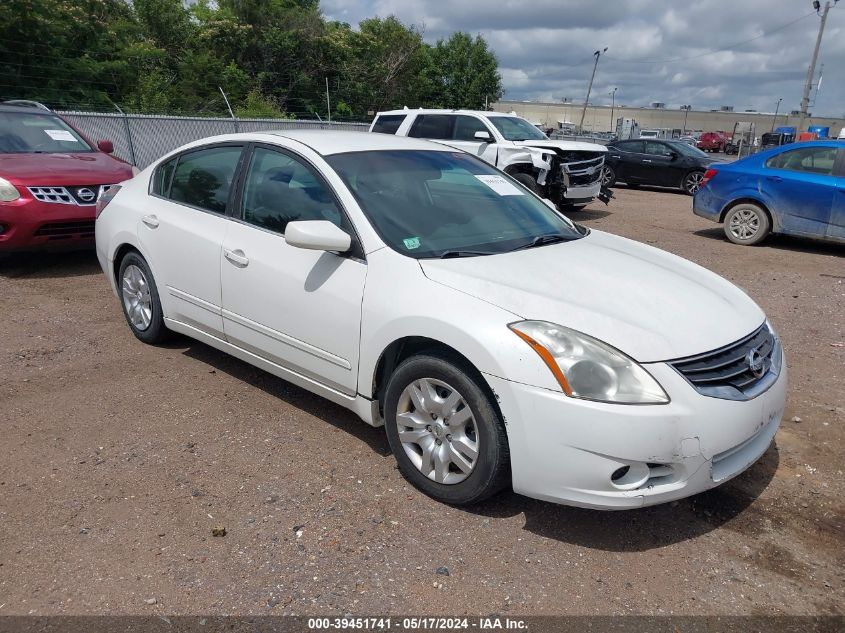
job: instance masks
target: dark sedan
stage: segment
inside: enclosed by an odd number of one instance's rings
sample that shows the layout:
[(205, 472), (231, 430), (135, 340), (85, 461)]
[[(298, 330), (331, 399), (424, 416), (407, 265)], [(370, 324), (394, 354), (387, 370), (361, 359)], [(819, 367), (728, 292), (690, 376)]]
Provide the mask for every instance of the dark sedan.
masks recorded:
[(642, 184), (678, 188), (691, 195), (698, 190), (707, 167), (715, 161), (704, 152), (681, 141), (645, 139), (620, 140), (608, 145), (603, 176), (604, 185), (611, 186), (618, 182), (623, 182), (632, 187)]

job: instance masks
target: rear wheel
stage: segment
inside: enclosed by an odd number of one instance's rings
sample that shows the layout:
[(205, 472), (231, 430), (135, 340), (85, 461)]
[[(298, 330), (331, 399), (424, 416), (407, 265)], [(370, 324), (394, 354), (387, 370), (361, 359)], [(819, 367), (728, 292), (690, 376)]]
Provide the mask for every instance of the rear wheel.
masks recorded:
[(147, 263), (139, 253), (133, 251), (126, 254), (121, 262), (118, 275), (120, 287), (121, 303), (126, 320), (136, 338), (146, 343), (153, 344), (164, 341), (170, 333), (164, 324), (163, 315), (156, 284)]
[(460, 361), (429, 355), (419, 355), (405, 360), (391, 376), (386, 389), (384, 412), (387, 437), (402, 474), (415, 486), (433, 498), (449, 504), (462, 505), (482, 501), (508, 485), (510, 472), (508, 443), (501, 416), (480, 384), (481, 377)]
[(681, 188), (690, 195), (694, 195), (699, 189), (704, 176), (704, 171), (692, 171), (686, 175), (682, 183)]
[(729, 240), (739, 245), (756, 245), (763, 241), (771, 231), (771, 221), (763, 208), (753, 203), (740, 203), (732, 208), (727, 214), (724, 221), (724, 232)]

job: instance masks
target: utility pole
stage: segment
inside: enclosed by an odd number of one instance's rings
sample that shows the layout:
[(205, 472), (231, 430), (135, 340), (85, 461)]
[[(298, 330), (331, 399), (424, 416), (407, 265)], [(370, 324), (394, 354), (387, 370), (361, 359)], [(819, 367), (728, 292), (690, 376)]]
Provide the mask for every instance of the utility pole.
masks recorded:
[(776, 109), (774, 114), (771, 130), (773, 133), (779, 109), (779, 107), (783, 99), (783, 97), (779, 98), (776, 105)]
[(589, 84), (583, 108), (578, 131), (582, 133), (585, 116), (590, 94), (596, 71), (598, 62), (601, 54), (607, 51), (607, 46), (601, 51), (594, 51), (595, 61), (594, 66)]
[(610, 131), (612, 134), (615, 130), (614, 123), (615, 95), (618, 88), (614, 87), (611, 93), (612, 99), (612, 104), (610, 122), (611, 123), (610, 127)]
[(326, 84), (326, 98), (327, 102), (328, 120), (329, 124), (331, 121), (331, 109), (330, 105), (329, 86), (328, 78), (327, 77), (325, 78)]
[[(800, 134), (804, 125), (808, 111), (810, 94), (812, 87), (818, 55), (828, 13), (832, 5), (831, 0), (827, 0), (821, 15), (820, 25), (811, 62), (809, 67), (805, 84), (803, 96), (801, 102), (798, 132)], [(815, 0), (813, 5), (817, 12), (821, 9), (819, 0)], [(839, 1), (834, 0), (833, 4)]]
[(685, 112), (682, 134), (682, 135), (686, 135), (687, 129), (686, 130), (687, 120), (688, 114), (691, 109), (692, 105), (682, 105), (681, 107)]

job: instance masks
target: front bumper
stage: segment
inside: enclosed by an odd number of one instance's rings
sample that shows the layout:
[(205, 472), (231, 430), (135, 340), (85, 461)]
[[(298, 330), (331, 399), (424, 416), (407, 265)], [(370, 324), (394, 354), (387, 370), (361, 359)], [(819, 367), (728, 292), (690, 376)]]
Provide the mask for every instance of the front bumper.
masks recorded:
[(36, 248), (87, 245), (93, 241), (94, 235), (95, 205), (59, 204), (40, 201), (30, 197), (21, 197), (16, 202), (0, 202), (0, 252)]
[(506, 425), (510, 449), (514, 491), (527, 496), (563, 504), (600, 509), (627, 509), (662, 503), (690, 496), (717, 486), (747, 469), (767, 450), (778, 428), (785, 408), (787, 377), (785, 362), (770, 389), (748, 401), (724, 400), (700, 395), (669, 364), (657, 363), (645, 365), (670, 396), (671, 402), (664, 405), (614, 405), (570, 398), (562, 393), (513, 382), (490, 375), (485, 376), (498, 399)]

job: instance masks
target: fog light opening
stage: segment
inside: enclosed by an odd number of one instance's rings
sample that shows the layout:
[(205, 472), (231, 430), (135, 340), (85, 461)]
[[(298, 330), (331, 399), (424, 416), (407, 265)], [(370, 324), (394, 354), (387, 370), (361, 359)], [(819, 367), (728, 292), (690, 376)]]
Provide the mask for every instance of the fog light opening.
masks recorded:
[(635, 462), (618, 468), (610, 475), (610, 485), (619, 490), (634, 490), (642, 486), (650, 478), (650, 470), (646, 464)]
[(616, 470), (611, 476), (611, 481), (616, 482), (624, 477), (630, 470), (630, 466), (626, 465)]

